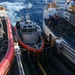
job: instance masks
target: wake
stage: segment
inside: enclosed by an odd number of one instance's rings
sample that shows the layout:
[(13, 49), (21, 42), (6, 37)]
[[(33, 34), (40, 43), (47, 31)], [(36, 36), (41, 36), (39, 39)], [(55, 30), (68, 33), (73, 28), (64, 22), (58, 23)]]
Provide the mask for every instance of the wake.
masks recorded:
[(11, 25), (12, 23), (13, 27), (18, 19), (19, 21), (21, 16), (19, 15), (20, 16), (16, 15), (20, 12), (20, 10), (28, 8), (31, 8), (32, 6), (32, 4), (31, 3), (27, 4), (26, 4), (22, 2), (12, 2), (14, 3), (10, 2), (4, 2), (0, 3), (0, 5), (5, 7), (8, 15), (11, 21)]

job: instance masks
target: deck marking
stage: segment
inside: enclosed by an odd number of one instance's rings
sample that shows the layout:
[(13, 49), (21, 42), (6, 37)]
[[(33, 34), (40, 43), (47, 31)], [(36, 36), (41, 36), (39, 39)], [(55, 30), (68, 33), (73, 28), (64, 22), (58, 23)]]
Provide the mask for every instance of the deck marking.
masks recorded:
[(47, 75), (40, 63), (38, 61), (38, 65), (39, 65), (41, 69), (44, 74), (45, 75)]

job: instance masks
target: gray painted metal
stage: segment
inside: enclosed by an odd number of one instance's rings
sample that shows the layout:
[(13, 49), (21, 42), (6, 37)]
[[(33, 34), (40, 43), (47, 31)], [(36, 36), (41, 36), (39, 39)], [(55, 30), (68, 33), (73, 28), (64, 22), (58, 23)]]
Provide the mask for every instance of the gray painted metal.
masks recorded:
[(15, 51), (17, 62), (19, 70), (19, 74), (21, 75), (25, 75), (25, 74), (22, 63), (20, 55), (21, 55), (19, 46), (18, 45), (15, 47)]

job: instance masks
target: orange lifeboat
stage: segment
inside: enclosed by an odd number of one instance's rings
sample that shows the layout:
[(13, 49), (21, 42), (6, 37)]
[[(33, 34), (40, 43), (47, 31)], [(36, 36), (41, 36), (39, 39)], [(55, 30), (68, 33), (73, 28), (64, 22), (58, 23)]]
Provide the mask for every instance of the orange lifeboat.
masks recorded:
[(29, 51), (31, 51), (35, 53), (38, 52), (42, 52), (44, 48), (44, 41), (43, 37), (41, 37), (42, 41), (42, 43), (39, 49), (37, 49), (25, 44), (20, 38), (20, 35), (19, 37), (16, 27), (15, 29), (16, 33), (18, 40), (18, 41), (21, 46)]
[[(24, 21), (23, 20), (16, 23), (16, 27), (14, 29), (16, 33), (17, 38), (20, 45), (21, 46), (26, 49), (26, 50), (31, 51), (35, 53), (38, 52), (42, 52), (44, 48), (44, 41), (43, 37), (38, 33), (40, 33), (39, 30), (40, 29), (37, 24), (35, 24), (30, 20), (29, 19)], [(23, 21), (23, 22), (22, 23), (22, 21)]]

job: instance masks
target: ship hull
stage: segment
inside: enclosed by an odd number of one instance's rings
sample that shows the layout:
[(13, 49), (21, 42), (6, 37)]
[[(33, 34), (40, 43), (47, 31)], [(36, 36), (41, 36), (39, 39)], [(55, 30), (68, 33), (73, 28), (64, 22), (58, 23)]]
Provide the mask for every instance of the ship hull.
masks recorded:
[[(58, 54), (61, 53), (68, 58), (71, 62), (75, 64), (74, 60), (75, 62), (75, 57), (74, 59), (75, 55), (75, 50), (71, 48), (69, 44), (62, 38), (60, 33), (62, 31), (59, 31), (59, 32), (57, 35), (53, 32), (55, 31), (56, 32), (55, 30), (51, 30), (52, 27), (48, 27), (48, 25), (46, 25), (44, 19), (43, 22), (43, 30), (48, 41), (51, 43), (54, 41), (52, 40), (55, 40), (57, 48), (58, 51), (57, 52)], [(60, 39), (58, 39), (64, 42), (65, 43), (61, 43), (62, 49), (59, 48), (60, 44), (58, 45), (57, 46), (58, 43), (56, 41), (59, 37), (59, 35), (58, 34), (60, 34)]]
[[(15, 31), (16, 32), (16, 36), (17, 36), (18, 41), (21, 47), (22, 46), (22, 48), (23, 48), (29, 51), (36, 53), (36, 52), (42, 52), (44, 48), (44, 40), (43, 37), (40, 34), (38, 34), (39, 36), (40, 41), (38, 41), (37, 43), (28, 43), (27, 45), (24, 41), (23, 39), (21, 39), (22, 38), (22, 35), (20, 34), (20, 32), (19, 32), (20, 30), (18, 30), (17, 28), (14, 28)], [(29, 39), (32, 38), (33, 39), (34, 37), (36, 37), (35, 35), (33, 38), (32, 37), (28, 37)], [(34, 48), (33, 46), (35, 46), (36, 45), (37, 47)], [(26, 35), (24, 35), (25, 37)], [(37, 46), (38, 44), (39, 46)], [(38, 47), (38, 49), (37, 48)], [(21, 36), (20, 35), (21, 35)], [(26, 39), (25, 40), (26, 40)], [(28, 39), (27, 39), (28, 40)], [(39, 44), (40, 44), (40, 45)]]

